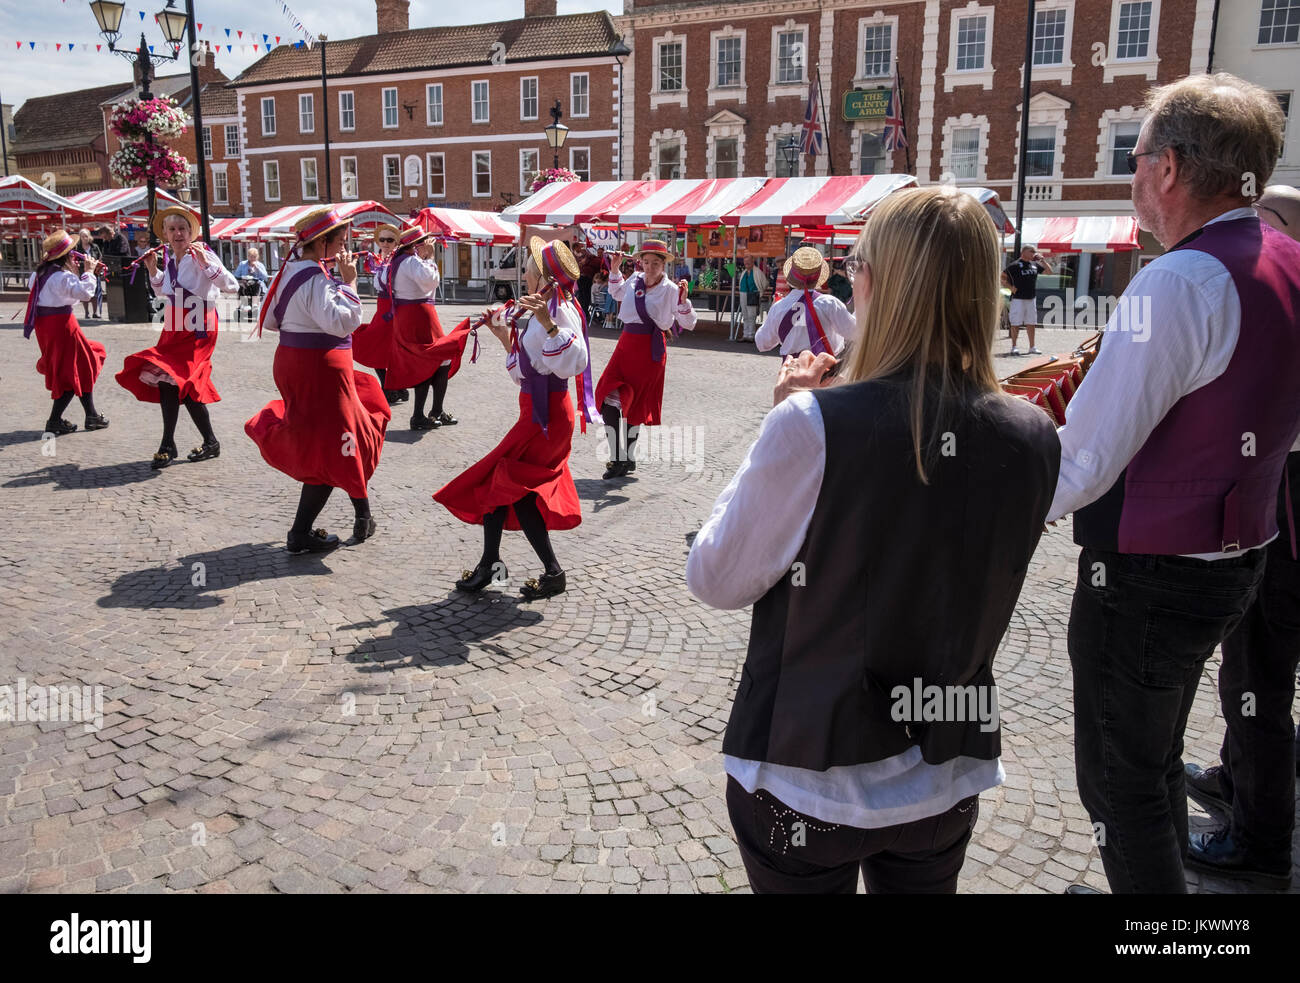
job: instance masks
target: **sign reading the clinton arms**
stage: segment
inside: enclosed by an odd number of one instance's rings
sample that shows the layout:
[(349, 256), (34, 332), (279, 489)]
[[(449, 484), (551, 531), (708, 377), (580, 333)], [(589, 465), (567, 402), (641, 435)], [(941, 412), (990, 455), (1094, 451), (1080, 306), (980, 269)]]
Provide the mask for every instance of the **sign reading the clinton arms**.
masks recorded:
[(848, 91), (844, 93), (842, 104), (842, 118), (847, 121), (876, 121), (885, 119), (893, 88), (883, 87), (873, 89)]

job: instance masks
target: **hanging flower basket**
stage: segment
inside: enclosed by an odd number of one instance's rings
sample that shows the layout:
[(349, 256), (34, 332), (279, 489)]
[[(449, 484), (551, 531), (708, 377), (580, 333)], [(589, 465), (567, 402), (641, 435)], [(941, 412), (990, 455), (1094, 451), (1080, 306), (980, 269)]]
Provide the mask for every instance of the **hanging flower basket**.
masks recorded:
[(166, 187), (176, 187), (188, 180), (189, 164), (186, 158), (172, 148), (159, 144), (127, 143), (110, 158), (109, 169), (113, 178), (125, 186), (139, 185), (151, 177), (159, 185)]
[(549, 168), (539, 173), (530, 186), (530, 193), (535, 193), (550, 183), (561, 182), (573, 182), (579, 180), (577, 174), (566, 168)]
[(147, 134), (157, 138), (175, 138), (184, 134), (188, 126), (188, 119), (171, 97), (157, 97), (146, 100), (133, 98), (114, 107), (110, 115), (110, 129), (121, 141), (143, 141)]

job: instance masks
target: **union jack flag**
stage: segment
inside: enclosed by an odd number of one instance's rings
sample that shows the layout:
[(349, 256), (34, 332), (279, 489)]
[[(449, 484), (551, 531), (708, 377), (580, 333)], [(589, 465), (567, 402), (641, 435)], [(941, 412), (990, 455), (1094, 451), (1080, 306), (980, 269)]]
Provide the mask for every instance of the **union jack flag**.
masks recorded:
[(897, 87), (891, 91), (886, 110), (885, 126), (882, 136), (884, 150), (889, 151), (908, 147), (902, 115), (900, 91)]
[(818, 77), (814, 76), (811, 82), (804, 117), (800, 145), (801, 153), (808, 155), (816, 155), (824, 152), (824, 136), (819, 119), (819, 94)]

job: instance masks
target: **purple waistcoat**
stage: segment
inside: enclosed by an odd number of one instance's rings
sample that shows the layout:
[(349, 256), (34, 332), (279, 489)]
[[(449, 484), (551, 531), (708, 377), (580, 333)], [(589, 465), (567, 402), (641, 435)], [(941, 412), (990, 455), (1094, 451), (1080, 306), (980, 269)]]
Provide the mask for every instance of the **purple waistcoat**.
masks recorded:
[[(1102, 498), (1075, 513), (1074, 541), (1081, 546), (1117, 552), (1166, 555), (1212, 553), (1257, 547), (1277, 533), (1276, 504), (1285, 459), (1300, 430), (1300, 387), (1296, 382), (1300, 357), (1300, 245), (1252, 217), (1214, 223), (1174, 248), (1202, 251), (1222, 262), (1230, 274), (1240, 303), (1241, 323), (1236, 347), (1224, 374), (1174, 403), (1113, 486)], [(1177, 330), (1177, 325), (1166, 324), (1162, 330)]]

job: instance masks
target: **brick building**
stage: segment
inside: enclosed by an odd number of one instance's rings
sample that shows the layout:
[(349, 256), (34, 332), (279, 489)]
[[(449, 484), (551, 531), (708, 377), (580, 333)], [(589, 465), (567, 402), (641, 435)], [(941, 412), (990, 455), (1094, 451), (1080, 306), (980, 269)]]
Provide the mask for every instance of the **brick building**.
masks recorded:
[[(613, 177), (617, 148), (615, 31), (608, 13), (556, 16), (556, 0), (525, 0), (523, 19), (480, 25), (408, 29), (406, 0), (377, 0), (377, 35), (327, 42), (328, 107), (322, 107), (321, 51), (278, 47), (230, 83), (237, 94), (236, 114), (244, 146), (239, 192), (244, 214), (264, 214), (284, 205), (333, 200), (374, 199), (401, 215), (429, 204), (496, 211), (526, 195), (534, 173), (554, 163), (542, 129), (550, 123), (549, 107), (559, 100), (569, 134), (559, 162), (588, 179)], [(329, 126), (329, 188), (326, 183), (323, 132)]]
[(100, 104), (104, 100), (129, 92), (129, 82), (123, 81), (116, 84), (26, 99), (14, 115), (14, 141), (12, 149), (18, 173), (66, 197), (87, 191), (101, 190), (113, 186), (108, 174), (105, 132)]

